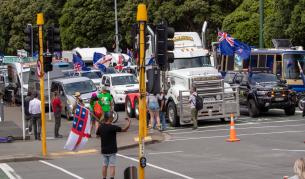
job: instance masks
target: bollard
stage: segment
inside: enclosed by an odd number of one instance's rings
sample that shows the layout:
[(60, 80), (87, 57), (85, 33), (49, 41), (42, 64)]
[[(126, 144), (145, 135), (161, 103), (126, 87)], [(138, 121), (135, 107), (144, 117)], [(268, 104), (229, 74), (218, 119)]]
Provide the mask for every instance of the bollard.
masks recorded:
[(137, 174), (137, 168), (134, 166), (129, 166), (131, 167), (127, 167), (124, 172), (124, 179), (138, 179)]

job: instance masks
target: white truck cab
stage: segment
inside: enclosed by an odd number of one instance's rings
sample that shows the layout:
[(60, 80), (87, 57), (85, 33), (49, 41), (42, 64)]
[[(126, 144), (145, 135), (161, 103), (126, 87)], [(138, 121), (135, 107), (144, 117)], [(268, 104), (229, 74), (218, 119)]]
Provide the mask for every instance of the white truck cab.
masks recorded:
[(139, 84), (137, 79), (135, 75), (127, 73), (118, 73), (114, 74), (103, 74), (101, 82), (101, 86), (106, 86), (106, 88), (110, 93), (113, 98), (113, 99), (115, 110), (117, 109), (119, 104), (120, 105), (125, 104), (125, 99), (127, 94), (130, 93), (135, 93), (139, 92)]

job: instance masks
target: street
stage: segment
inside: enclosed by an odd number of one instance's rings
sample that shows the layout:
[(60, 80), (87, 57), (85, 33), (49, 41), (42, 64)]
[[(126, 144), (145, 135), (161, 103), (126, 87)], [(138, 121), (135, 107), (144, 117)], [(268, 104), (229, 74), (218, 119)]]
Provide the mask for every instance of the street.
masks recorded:
[[(147, 179), (157, 179), (191, 178), (202, 179), (206, 178), (219, 179), (224, 178), (228, 179), (263, 178), (281, 178), (286, 175), (293, 176), (293, 164), (296, 159), (303, 156), (304, 152), (304, 142), (305, 125), (304, 120), (299, 112), (294, 116), (287, 117), (281, 110), (271, 110), (270, 112), (258, 118), (249, 118), (244, 112), (236, 122), (237, 137), (242, 141), (234, 143), (230, 143), (225, 141), (229, 136), (229, 127), (228, 123), (223, 123), (217, 120), (201, 122), (199, 129), (194, 131), (188, 126), (169, 130), (164, 132), (166, 137), (164, 141), (160, 143), (146, 145), (145, 152), (149, 161), (145, 170)], [(3, 172), (11, 171), (12, 178), (34, 179), (38, 179), (42, 178), (46, 179), (57, 178), (65, 179), (74, 178), (84, 178), (89, 179), (100, 178), (101, 174), (101, 156), (98, 151), (93, 153), (70, 155), (54, 157), (50, 160), (46, 160), (22, 162), (12, 162), (0, 165), (3, 171), (0, 175), (3, 178), (11, 178), (5, 176)], [(136, 147), (130, 149), (120, 150), (117, 157), (118, 162), (116, 178), (123, 178), (124, 169), (129, 166), (137, 166), (138, 149)], [(121, 111), (120, 116), (125, 115)]]

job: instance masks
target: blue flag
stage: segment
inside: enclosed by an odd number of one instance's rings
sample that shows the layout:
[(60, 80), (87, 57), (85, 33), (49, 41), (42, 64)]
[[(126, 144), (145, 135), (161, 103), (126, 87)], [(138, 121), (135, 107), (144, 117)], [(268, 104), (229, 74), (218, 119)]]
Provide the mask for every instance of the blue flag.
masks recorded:
[(77, 71), (83, 70), (84, 71), (90, 71), (91, 69), (87, 67), (86, 66), (86, 65), (79, 54), (73, 54), (73, 59), (74, 69)]
[(93, 65), (100, 70), (104, 72), (106, 71), (106, 66), (102, 63), (104, 59), (105, 55), (101, 53), (95, 52), (94, 51), (93, 60)]
[(235, 54), (239, 56), (240, 58), (244, 59), (248, 59), (251, 53), (251, 49), (248, 45), (237, 40), (233, 38), (228, 34), (225, 32), (218, 32), (219, 42), (220, 42), (219, 47), (221, 54), (229, 56), (233, 56)]

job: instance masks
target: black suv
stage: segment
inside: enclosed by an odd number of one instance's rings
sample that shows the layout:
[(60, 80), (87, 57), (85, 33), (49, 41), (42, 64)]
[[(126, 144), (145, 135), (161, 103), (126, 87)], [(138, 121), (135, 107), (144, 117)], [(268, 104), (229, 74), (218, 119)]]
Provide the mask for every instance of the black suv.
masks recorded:
[(279, 80), (276, 75), (270, 73), (260, 72), (227, 72), (224, 81), (231, 84), (235, 84), (240, 85), (240, 105), (246, 106), (248, 107), (249, 115), (252, 117), (257, 117), (260, 113), (265, 112), (272, 108), (284, 109), (286, 115), (295, 115), (295, 110), (296, 96), (294, 91), (288, 89), (285, 81)]

